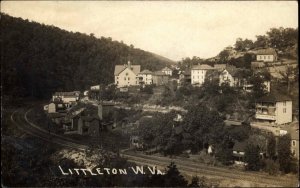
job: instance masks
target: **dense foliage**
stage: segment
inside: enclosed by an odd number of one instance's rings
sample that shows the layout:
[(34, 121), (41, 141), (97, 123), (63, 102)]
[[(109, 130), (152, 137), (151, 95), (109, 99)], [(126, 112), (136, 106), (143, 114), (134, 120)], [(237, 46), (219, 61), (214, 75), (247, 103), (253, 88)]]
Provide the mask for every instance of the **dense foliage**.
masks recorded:
[(83, 90), (92, 85), (101, 84), (108, 84), (113, 82), (114, 65), (119, 64), (124, 64), (130, 59), (133, 64), (140, 64), (142, 69), (157, 70), (172, 62), (169, 60), (159, 56), (133, 47), (133, 45), (128, 46), (122, 42), (114, 41), (110, 38), (95, 38), (93, 34), (88, 35), (76, 32), (76, 33), (66, 31), (53, 26), (48, 26), (19, 18), (14, 18), (1, 13), (1, 57), (3, 90), (5, 95), (16, 96), (49, 97), (53, 92), (58, 91)]

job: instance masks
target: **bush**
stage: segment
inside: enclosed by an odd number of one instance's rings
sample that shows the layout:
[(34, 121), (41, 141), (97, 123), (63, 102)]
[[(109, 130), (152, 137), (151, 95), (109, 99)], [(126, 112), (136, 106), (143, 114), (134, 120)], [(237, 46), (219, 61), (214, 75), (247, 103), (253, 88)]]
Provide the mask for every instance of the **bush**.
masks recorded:
[(279, 171), (279, 167), (280, 167), (278, 162), (274, 161), (270, 159), (268, 159), (264, 161), (265, 163), (265, 171), (269, 173), (271, 175), (277, 175)]

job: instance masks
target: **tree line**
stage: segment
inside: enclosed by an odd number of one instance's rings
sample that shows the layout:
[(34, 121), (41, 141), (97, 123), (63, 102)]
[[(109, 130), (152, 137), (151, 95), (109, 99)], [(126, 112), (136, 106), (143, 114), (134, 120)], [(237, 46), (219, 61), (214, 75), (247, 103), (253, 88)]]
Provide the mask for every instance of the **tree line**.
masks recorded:
[(116, 64), (125, 64), (129, 59), (134, 64), (140, 64), (143, 69), (158, 70), (171, 63), (171, 60), (161, 57), (155, 54), (138, 49), (132, 45), (128, 45), (105, 37), (97, 38), (92, 34), (89, 35), (77, 32), (69, 32), (56, 27), (42, 24), (9, 16), (1, 13), (1, 44), (2, 78), (3, 94), (16, 97), (30, 97), (48, 98), (54, 91), (66, 91), (87, 89), (91, 85), (112, 83), (114, 79), (114, 68)]

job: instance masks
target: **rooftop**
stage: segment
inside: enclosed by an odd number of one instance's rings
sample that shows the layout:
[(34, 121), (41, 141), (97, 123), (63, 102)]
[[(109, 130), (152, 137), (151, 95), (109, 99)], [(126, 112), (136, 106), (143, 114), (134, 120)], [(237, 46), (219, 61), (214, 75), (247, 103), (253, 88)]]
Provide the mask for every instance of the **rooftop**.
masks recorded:
[(131, 65), (131, 64), (129, 61), (128, 64), (120, 65), (115, 65), (115, 69), (114, 74), (116, 76), (118, 75), (127, 68), (129, 68), (129, 66), (131, 70), (136, 74), (140, 73), (141, 66), (139, 65)]
[(268, 49), (261, 49), (256, 51), (255, 53), (258, 55), (276, 55), (277, 54), (275, 50), (276, 49), (270, 48), (266, 48)]
[(153, 74), (153, 72), (147, 69), (144, 70), (138, 74)]
[(276, 92), (277, 93), (272, 92), (274, 93), (269, 93), (268, 95), (264, 96), (257, 100), (257, 102), (277, 102), (288, 101), (292, 101), (292, 99), (288, 96), (281, 94), (280, 94)]

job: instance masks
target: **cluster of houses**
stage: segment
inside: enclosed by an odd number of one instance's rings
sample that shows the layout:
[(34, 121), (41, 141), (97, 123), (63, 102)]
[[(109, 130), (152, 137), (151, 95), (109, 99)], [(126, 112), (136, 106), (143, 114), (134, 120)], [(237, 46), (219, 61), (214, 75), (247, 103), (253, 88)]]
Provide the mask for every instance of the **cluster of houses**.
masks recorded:
[[(44, 106), (44, 110), (49, 118), (59, 127), (64, 131), (64, 134), (69, 134), (88, 135), (94, 137), (99, 136), (100, 132), (106, 129), (110, 129), (114, 126), (112, 121), (110, 121), (110, 117), (114, 104), (110, 103), (99, 103), (95, 105), (85, 106), (87, 105), (78, 105), (79, 100), (85, 97), (86, 93), (82, 95), (79, 91), (75, 91), (71, 92), (55, 92), (49, 104)], [(92, 86), (92, 90), (99, 89), (98, 86)]]
[[(119, 89), (120, 88), (131, 86), (146, 85), (156, 84), (157, 86), (166, 84), (170, 81), (177, 81), (177, 83), (189, 83), (196, 87), (201, 87), (207, 79), (217, 79), (220, 85), (227, 82), (232, 87), (239, 87), (249, 93), (252, 89), (253, 85), (248, 83), (248, 79), (241, 75), (242, 69), (231, 65), (221, 64), (209, 65), (207, 64), (195, 65), (190, 69), (177, 71), (179, 75), (176, 77), (173, 73), (173, 69), (166, 67), (159, 71), (154, 72), (147, 70), (140, 71), (142, 66), (138, 65), (132, 65), (129, 61), (128, 64), (122, 65), (117, 65), (115, 68), (115, 83)], [(276, 93), (270, 93), (271, 89), (271, 80), (265, 79), (264, 82), (265, 88), (268, 95), (256, 101), (255, 108), (255, 116), (251, 122), (251, 126), (274, 134), (276, 136), (281, 136), (288, 133), (291, 135), (291, 150), (295, 157), (299, 159), (299, 136), (297, 136), (299, 132), (299, 124), (293, 124), (292, 100), (289, 97), (280, 95)], [(278, 55), (274, 49), (262, 49), (254, 51), (248, 51), (255, 55), (255, 61), (251, 62), (251, 69), (255, 71), (262, 71), (266, 70), (270, 72), (272, 79), (280, 78), (279, 73), (281, 71), (285, 71), (288, 66), (294, 67), (297, 66), (294, 62), (283, 62), (278, 60)], [(233, 155), (243, 156), (245, 147), (245, 143), (236, 143)], [(231, 52), (230, 56), (237, 56), (237, 53)], [(234, 49), (227, 49), (232, 51)]]

